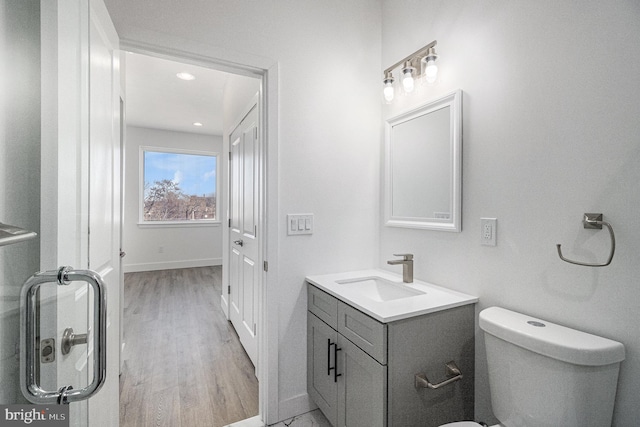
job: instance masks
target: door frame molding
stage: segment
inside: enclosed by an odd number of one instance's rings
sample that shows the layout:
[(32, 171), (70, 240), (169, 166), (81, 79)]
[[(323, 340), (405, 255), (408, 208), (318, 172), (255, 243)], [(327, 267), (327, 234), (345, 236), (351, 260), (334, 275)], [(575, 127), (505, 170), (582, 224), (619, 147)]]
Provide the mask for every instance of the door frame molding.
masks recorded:
[[(143, 31), (140, 36), (160, 41), (161, 45), (120, 37), (120, 50), (143, 54), (200, 66), (239, 75), (260, 78), (262, 83), (259, 102), (259, 137), (262, 143), (260, 159), (259, 218), (259, 230), (262, 248), (263, 259), (269, 263), (269, 272), (262, 271), (262, 288), (260, 294), (258, 351), (259, 369), (259, 418), (268, 425), (279, 421), (279, 388), (278, 307), (277, 289), (278, 277), (278, 225), (277, 221), (278, 211), (278, 96), (279, 66), (277, 61), (260, 56), (231, 52), (227, 49), (158, 33), (148, 34)], [(223, 222), (228, 220), (226, 210)], [(226, 161), (229, 153), (224, 153)]]

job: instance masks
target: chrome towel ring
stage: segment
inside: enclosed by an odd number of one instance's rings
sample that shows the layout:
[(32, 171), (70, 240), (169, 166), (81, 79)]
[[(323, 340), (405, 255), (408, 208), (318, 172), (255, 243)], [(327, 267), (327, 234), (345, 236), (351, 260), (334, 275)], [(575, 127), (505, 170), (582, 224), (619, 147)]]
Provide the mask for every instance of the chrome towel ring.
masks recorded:
[(609, 256), (607, 261), (601, 264), (595, 263), (589, 263), (571, 260), (564, 257), (561, 250), (561, 244), (556, 244), (557, 249), (560, 259), (566, 262), (577, 265), (591, 267), (601, 267), (608, 266), (612, 261), (615, 251), (615, 236), (611, 224), (603, 220), (603, 215), (600, 213), (584, 213), (583, 223), (584, 229), (602, 229), (603, 225), (607, 227), (611, 238), (611, 247)]

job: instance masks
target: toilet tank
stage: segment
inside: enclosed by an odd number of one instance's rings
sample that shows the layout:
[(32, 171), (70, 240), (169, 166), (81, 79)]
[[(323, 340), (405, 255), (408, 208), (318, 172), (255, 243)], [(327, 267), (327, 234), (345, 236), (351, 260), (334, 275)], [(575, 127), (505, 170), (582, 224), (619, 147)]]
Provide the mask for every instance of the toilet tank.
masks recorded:
[(504, 426), (566, 427), (611, 426), (620, 363), (625, 357), (624, 347), (621, 343), (586, 333), (497, 307), (492, 307), (481, 311), (479, 318), (479, 327), (484, 331), (492, 406), (493, 412)]

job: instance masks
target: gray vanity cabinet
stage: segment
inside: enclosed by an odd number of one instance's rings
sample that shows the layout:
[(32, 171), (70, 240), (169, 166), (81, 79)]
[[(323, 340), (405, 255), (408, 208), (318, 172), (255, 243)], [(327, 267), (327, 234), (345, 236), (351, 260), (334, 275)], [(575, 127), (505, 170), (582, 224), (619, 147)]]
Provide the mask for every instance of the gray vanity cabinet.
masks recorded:
[(386, 412), (386, 366), (380, 364), (313, 314), (308, 312), (308, 386), (310, 395), (333, 426), (383, 426)]
[[(381, 323), (309, 283), (308, 289), (307, 388), (310, 396), (334, 427), (375, 427), (438, 426), (447, 422), (473, 419), (474, 347), (475, 312), (474, 303), (388, 323)], [(462, 380), (437, 390), (415, 388), (414, 375), (423, 371), (434, 384), (446, 378), (444, 364), (454, 359), (463, 374)]]
[(338, 358), (338, 367), (340, 374), (338, 392), (338, 417), (336, 426), (341, 427), (362, 426), (381, 427), (385, 425), (386, 413), (386, 400), (387, 366), (382, 365), (343, 336), (338, 333), (338, 345), (342, 352), (342, 357)]
[(337, 344), (337, 332), (313, 314), (308, 313), (307, 328), (307, 347), (308, 365), (307, 377), (308, 389), (313, 399), (332, 425), (336, 426), (337, 416), (337, 385), (337, 372), (335, 372), (335, 351), (333, 347)]
[(310, 285), (309, 290), (309, 307), (307, 328), (308, 392), (333, 426), (340, 427), (385, 427), (386, 409), (387, 367), (345, 337), (343, 333), (362, 343), (366, 342), (374, 354), (382, 354), (382, 349), (369, 342), (377, 340), (369, 338), (371, 331), (380, 330), (375, 334), (380, 342), (382, 324), (345, 305), (331, 296)]

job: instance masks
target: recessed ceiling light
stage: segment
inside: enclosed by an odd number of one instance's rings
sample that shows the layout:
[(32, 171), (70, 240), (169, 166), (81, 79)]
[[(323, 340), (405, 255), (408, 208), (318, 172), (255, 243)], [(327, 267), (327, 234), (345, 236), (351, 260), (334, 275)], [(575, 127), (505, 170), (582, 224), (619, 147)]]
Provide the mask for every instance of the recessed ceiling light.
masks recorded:
[(196, 79), (195, 78), (195, 76), (189, 73), (185, 72), (181, 72), (176, 74), (176, 76), (180, 79), (188, 81)]
[(198, 122), (194, 122), (193, 125), (198, 127), (202, 127), (203, 125), (202, 123)]

